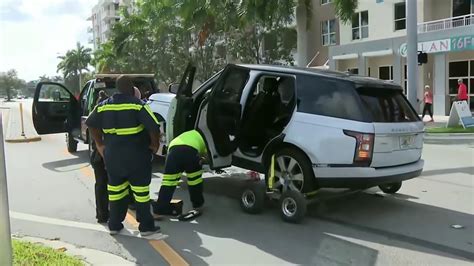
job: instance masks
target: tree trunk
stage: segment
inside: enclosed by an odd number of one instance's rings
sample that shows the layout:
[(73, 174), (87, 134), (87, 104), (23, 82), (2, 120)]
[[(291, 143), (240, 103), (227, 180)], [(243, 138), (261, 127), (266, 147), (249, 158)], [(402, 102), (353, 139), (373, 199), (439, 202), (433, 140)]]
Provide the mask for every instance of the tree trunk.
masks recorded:
[(9, 86), (6, 87), (7, 101), (11, 101), (11, 87)]
[(78, 92), (80, 93), (82, 86), (82, 72), (80, 69), (79, 74), (79, 83)]

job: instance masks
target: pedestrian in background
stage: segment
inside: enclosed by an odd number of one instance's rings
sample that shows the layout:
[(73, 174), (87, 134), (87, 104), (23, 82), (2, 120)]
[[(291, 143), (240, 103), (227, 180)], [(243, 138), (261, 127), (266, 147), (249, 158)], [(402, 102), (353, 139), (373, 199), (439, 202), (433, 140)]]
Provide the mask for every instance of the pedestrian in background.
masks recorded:
[(423, 99), (424, 105), (422, 119), (423, 121), (423, 119), (426, 114), (426, 112), (428, 112), (431, 118), (430, 122), (434, 122), (432, 109), (433, 99), (433, 95), (429, 85), (426, 85), (425, 88), (424, 93), (424, 97)]
[(458, 87), (457, 100), (460, 101), (466, 101), (466, 103), (468, 99), (467, 90), (467, 86), (463, 83), (463, 79), (459, 78), (461, 79), (458, 79)]
[(150, 209), (150, 202), (149, 187), (151, 180), (151, 155), (159, 149), (159, 124), (148, 105), (144, 105), (142, 101), (134, 97), (134, 90), (132, 81), (127, 77), (121, 74), (115, 83), (119, 92), (97, 106), (87, 119), (86, 123), (95, 142), (98, 151), (103, 157), (108, 172), (109, 226), (110, 234), (117, 234), (124, 228), (123, 224), (127, 211), (129, 188), (130, 186), (135, 200), (139, 231), (143, 237), (157, 232), (161, 229), (155, 225)]

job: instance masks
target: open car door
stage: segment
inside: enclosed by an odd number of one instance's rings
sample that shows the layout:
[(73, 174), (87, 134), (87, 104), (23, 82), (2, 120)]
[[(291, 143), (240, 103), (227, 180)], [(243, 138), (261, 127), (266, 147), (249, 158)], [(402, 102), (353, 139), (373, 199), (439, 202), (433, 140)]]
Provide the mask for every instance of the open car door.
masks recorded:
[(192, 95), (192, 89), (196, 68), (192, 64), (188, 64), (184, 74), (178, 88), (176, 92), (176, 97), (171, 101), (168, 113), (167, 121), (167, 126), (166, 131), (168, 144), (176, 137), (185, 131), (192, 130), (194, 125), (194, 121), (191, 121), (192, 119), (193, 102)]
[(52, 82), (41, 82), (36, 86), (32, 113), (34, 126), (38, 134), (49, 134), (67, 132), (72, 124), (76, 122), (79, 109), (78, 101), (75, 99), (74, 95), (61, 84)]
[(198, 124), (198, 129), (204, 136), (208, 148), (210, 165), (212, 169), (216, 169), (231, 166), (232, 162), (232, 154), (238, 148), (240, 126), (242, 111), (241, 99), (243, 91), (249, 79), (250, 69), (230, 64), (226, 66), (216, 83), (209, 96), (207, 104), (203, 105), (200, 118)]

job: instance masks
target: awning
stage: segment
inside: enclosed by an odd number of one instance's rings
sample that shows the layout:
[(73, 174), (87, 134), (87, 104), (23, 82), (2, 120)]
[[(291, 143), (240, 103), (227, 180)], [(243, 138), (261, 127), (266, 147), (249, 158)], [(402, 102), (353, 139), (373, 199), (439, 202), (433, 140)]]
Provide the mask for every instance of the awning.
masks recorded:
[(391, 55), (393, 54), (393, 50), (391, 49), (385, 49), (387, 50), (382, 50), (367, 52), (362, 53), (362, 56), (365, 57), (375, 57), (380, 56)]
[(346, 54), (333, 56), (332, 59), (335, 60), (339, 60), (354, 59), (358, 58), (358, 54), (356, 53), (352, 53), (350, 54)]

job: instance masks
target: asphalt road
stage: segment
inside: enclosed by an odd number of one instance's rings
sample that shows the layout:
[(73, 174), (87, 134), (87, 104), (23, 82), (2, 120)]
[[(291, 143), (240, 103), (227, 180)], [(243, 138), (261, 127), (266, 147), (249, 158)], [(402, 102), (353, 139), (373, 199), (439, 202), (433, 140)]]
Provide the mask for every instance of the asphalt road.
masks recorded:
[[(248, 264), (361, 265), (425, 265), (429, 264), (448, 265), (472, 265), (474, 258), (474, 143), (452, 143), (447, 145), (425, 144), (423, 156), (427, 163), (423, 175), (405, 183), (397, 195), (385, 195), (376, 189), (344, 196), (340, 192), (325, 191), (320, 202), (309, 207), (309, 214), (303, 224), (295, 225), (282, 222), (276, 207), (270, 205), (262, 215), (248, 215), (241, 212), (237, 199), (244, 182), (240, 175), (218, 176), (207, 175), (205, 182), (206, 200), (205, 214), (193, 222), (185, 223), (172, 220), (163, 220), (160, 224), (170, 246), (191, 265)], [(75, 222), (85, 225), (93, 225), (95, 221), (93, 186), (94, 182), (92, 170), (88, 163), (87, 147), (80, 144), (77, 154), (70, 154), (66, 151), (64, 134), (43, 136), (41, 142), (6, 144), (6, 153), (10, 209), (14, 214), (11, 221), (13, 234), (52, 239), (59, 238), (65, 242), (113, 253), (139, 264), (166, 265), (162, 255), (153, 248), (147, 240), (123, 236), (112, 237), (103, 231), (89, 229), (85, 226), (75, 226)], [(154, 199), (159, 188), (161, 163), (157, 161), (152, 186)], [(176, 197), (184, 199), (189, 209), (186, 185), (177, 190)], [(463, 225), (462, 229), (451, 228), (455, 225)]]

